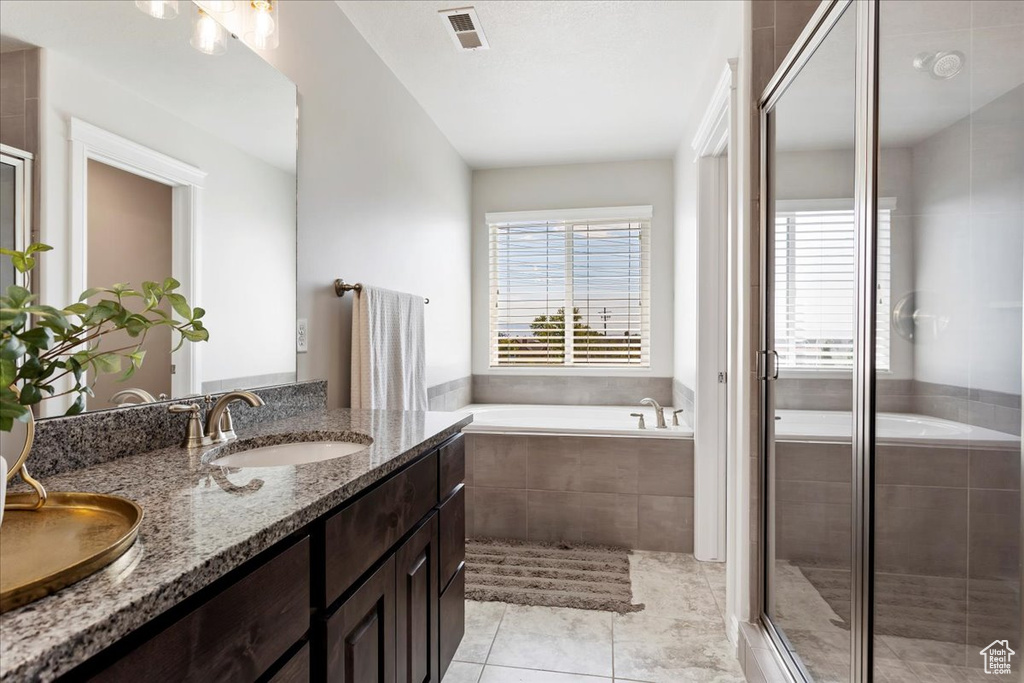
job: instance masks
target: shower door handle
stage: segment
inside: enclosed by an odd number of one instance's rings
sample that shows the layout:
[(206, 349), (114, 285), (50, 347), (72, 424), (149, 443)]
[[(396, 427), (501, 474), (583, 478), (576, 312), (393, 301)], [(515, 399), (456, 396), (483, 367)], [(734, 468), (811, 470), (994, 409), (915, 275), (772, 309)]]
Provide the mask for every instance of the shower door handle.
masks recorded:
[(759, 379), (767, 381), (773, 381), (778, 379), (778, 373), (779, 357), (777, 351), (772, 350), (763, 350), (758, 353), (758, 365), (757, 372)]

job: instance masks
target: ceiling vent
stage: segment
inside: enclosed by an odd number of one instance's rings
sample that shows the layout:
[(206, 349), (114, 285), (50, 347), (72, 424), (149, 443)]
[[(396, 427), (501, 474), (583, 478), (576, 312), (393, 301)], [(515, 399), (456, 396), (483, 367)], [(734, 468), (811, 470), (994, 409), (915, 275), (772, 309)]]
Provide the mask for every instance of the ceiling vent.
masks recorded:
[(446, 30), (459, 50), (477, 50), (488, 49), (489, 45), (481, 27), (478, 17), (473, 7), (442, 10), (439, 13)]

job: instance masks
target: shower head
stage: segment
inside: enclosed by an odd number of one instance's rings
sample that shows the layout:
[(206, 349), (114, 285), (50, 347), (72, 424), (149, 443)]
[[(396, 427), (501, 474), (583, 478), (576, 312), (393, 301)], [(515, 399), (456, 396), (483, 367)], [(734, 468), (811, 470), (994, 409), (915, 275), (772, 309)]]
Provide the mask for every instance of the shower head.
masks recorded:
[(920, 53), (914, 58), (913, 65), (916, 70), (928, 73), (935, 79), (946, 80), (953, 78), (962, 71), (965, 61), (965, 56), (961, 51), (951, 51), (925, 52)]

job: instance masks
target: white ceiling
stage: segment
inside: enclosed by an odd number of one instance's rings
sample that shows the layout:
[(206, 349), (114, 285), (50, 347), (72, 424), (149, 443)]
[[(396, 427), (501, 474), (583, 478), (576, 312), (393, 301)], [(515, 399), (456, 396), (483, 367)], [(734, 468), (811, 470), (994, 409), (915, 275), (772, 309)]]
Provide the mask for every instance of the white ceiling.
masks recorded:
[[(672, 156), (682, 141), (683, 129), (695, 106), (702, 112), (706, 102), (691, 102), (691, 92), (705, 80), (707, 66), (701, 60), (715, 40), (721, 17), (730, 15), (732, 0), (598, 1), (401, 0), (382, 2), (336, 0), (359, 31), (424, 108), (471, 167), (481, 168), (665, 157)], [(438, 10), (469, 6), (474, 6), (491, 48), (487, 51), (457, 51), (438, 16)]]
[[(880, 21), (879, 136), (883, 147), (910, 147), (942, 130), (1024, 83), (1024, 2), (1005, 4), (956, 0), (923, 3), (915, 0), (882, 3)], [(853, 149), (854, 139), (856, 21), (849, 9), (778, 101), (776, 143), (779, 150)], [(965, 55), (963, 71), (949, 80), (939, 80), (913, 68), (914, 59), (917, 54), (955, 50)]]
[(294, 84), (238, 40), (229, 39), (227, 54), (216, 56), (203, 55), (189, 45), (192, 2), (181, 2), (182, 13), (173, 20), (157, 20), (139, 11), (131, 1), (119, 0), (60, 1), (4, 0), (0, 6), (0, 50), (28, 44), (64, 53), (184, 120), (284, 170), (294, 173), (296, 160), (296, 98)]

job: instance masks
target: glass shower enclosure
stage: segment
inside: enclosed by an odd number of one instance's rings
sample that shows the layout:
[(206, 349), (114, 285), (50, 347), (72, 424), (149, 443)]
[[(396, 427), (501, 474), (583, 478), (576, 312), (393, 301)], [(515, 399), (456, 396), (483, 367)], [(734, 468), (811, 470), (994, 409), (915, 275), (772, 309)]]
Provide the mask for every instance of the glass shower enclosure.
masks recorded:
[(983, 0), (838, 0), (823, 2), (761, 98), (762, 180), (761, 289), (762, 621), (793, 673), (810, 681), (1021, 681), (1021, 599), (1022, 359), (1024, 348), (1024, 3)]

